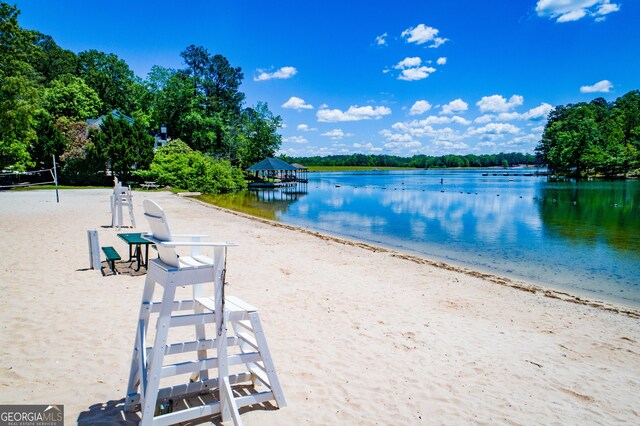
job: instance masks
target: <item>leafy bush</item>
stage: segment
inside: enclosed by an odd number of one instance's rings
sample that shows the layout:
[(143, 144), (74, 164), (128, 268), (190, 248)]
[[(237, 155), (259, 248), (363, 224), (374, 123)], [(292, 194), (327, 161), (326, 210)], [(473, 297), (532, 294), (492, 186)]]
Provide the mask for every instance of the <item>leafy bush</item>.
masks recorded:
[(163, 186), (167, 186), (210, 194), (229, 192), (236, 192), (247, 187), (241, 170), (232, 166), (228, 160), (218, 160), (193, 150), (177, 138), (164, 147), (158, 149), (150, 166), (149, 170), (142, 170), (134, 173), (145, 180), (152, 180)]

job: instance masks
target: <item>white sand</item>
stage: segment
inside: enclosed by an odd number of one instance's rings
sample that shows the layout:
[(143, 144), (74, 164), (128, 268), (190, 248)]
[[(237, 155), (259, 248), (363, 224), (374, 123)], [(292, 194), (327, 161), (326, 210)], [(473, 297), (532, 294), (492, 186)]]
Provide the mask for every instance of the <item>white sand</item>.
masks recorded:
[[(627, 309), (627, 314), (546, 297), (544, 291), (524, 292), (485, 279), (420, 262), (389, 251), (379, 251), (249, 219), (166, 193), (134, 192), (137, 231), (147, 229), (142, 213), (142, 199), (151, 197), (166, 209), (174, 233), (205, 233), (217, 240), (235, 241), (241, 245), (230, 250), (228, 268), (229, 292), (258, 307), (288, 405), (282, 410), (253, 410), (241, 414), (246, 425), (352, 424), (640, 424), (640, 318), (637, 311)], [(110, 225), (109, 190), (62, 190), (60, 204), (56, 204), (53, 191), (0, 192), (0, 403), (64, 404), (67, 424), (113, 417), (124, 396), (144, 275), (104, 276), (90, 269), (86, 230), (98, 228), (101, 245), (113, 245), (123, 254), (127, 249)]]

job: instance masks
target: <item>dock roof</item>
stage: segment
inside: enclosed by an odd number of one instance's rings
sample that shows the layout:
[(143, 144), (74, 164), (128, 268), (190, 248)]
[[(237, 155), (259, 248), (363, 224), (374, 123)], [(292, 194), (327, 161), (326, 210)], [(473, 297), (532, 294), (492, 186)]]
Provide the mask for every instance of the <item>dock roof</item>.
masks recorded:
[(299, 169), (291, 165), (280, 159), (276, 158), (267, 158), (249, 167), (246, 171), (295, 171)]

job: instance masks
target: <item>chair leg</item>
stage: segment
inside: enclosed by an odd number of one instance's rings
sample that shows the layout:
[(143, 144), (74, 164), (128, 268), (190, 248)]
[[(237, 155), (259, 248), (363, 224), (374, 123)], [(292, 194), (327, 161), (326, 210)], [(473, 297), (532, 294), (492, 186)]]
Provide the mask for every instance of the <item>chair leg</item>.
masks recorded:
[(155, 412), (160, 382), (161, 371), (163, 364), (164, 357), (170, 323), (173, 304), (176, 288), (172, 285), (164, 286), (163, 300), (156, 327), (156, 335), (150, 360), (148, 361), (147, 372), (147, 386), (144, 397), (144, 402), (142, 408), (142, 419), (141, 426), (152, 425)]
[[(135, 407), (134, 398), (137, 393), (141, 396), (140, 402), (144, 404), (145, 390), (142, 384), (142, 375), (146, 374), (146, 370), (147, 366), (141, 363), (141, 359), (145, 359), (144, 354), (146, 344), (143, 338), (148, 328), (150, 313), (149, 303), (152, 301), (156, 283), (156, 280), (153, 278), (155, 270), (152, 270), (147, 276), (143, 293), (138, 320), (138, 325), (135, 338), (129, 378), (127, 390), (127, 398), (125, 402), (125, 411), (135, 412)], [(142, 327), (139, 326), (142, 322)]]
[(253, 330), (259, 350), (273, 394), (277, 403), (279, 408), (284, 408), (286, 403), (275, 368), (261, 324), (258, 312), (250, 312), (248, 315), (250, 320), (251, 326)]
[[(107, 263), (110, 269), (115, 276), (116, 274), (117, 276), (118, 272), (115, 267), (115, 262), (116, 261), (107, 259)], [(104, 276), (104, 273), (103, 274)]]

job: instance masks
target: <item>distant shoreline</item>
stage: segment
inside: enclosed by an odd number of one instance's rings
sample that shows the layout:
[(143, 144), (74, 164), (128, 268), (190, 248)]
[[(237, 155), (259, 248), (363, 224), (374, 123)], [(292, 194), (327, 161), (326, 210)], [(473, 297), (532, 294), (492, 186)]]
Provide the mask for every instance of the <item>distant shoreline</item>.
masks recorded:
[(422, 170), (471, 170), (475, 169), (480, 170), (489, 169), (487, 170), (496, 169), (505, 170), (512, 169), (535, 168), (537, 167), (533, 165), (518, 165), (506, 168), (499, 166), (475, 167), (433, 167), (429, 168), (409, 167), (386, 167), (364, 166), (312, 166), (308, 167), (308, 172), (329, 172), (334, 171), (338, 172), (349, 171), (392, 171), (415, 170), (413, 171)]

